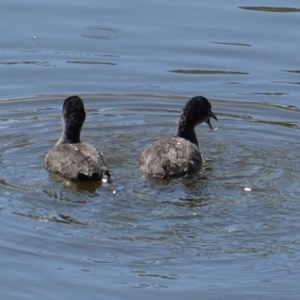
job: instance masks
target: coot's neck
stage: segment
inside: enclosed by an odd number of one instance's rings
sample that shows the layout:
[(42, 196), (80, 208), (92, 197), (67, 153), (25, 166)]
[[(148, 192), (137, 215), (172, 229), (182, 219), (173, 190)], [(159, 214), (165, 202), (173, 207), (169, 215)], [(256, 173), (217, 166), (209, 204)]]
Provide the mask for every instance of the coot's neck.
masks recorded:
[(75, 144), (76, 143), (80, 143), (80, 135), (81, 129), (83, 124), (80, 124), (76, 122), (69, 122), (62, 117), (63, 130), (60, 138), (56, 144), (57, 145), (65, 143)]
[(185, 119), (182, 115), (179, 121), (177, 129), (176, 136), (186, 139), (193, 143), (198, 147), (198, 143), (195, 131), (195, 124), (186, 118)]

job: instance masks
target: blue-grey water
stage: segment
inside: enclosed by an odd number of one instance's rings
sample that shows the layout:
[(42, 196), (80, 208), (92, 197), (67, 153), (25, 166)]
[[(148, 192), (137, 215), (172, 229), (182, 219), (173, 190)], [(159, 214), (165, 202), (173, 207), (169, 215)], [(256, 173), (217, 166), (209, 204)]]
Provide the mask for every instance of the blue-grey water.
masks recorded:
[[(300, 247), (300, 211), (299, 192), (300, 170), (299, 132), (300, 102), (300, 41), (300, 4), (296, 1), (220, 1), (95, 1), (63, 1), (3, 0), (0, 5), (1, 35), (0, 60), (0, 212), (1, 228), (0, 251), (0, 299), (273, 299), (299, 299)], [(198, 95), (207, 96), (219, 120), (212, 123), (219, 129), (213, 132), (205, 125), (197, 126), (197, 133), (205, 164), (196, 177), (164, 181), (150, 180), (141, 176), (138, 169), (139, 154), (146, 146), (162, 136), (174, 133), (181, 108), (189, 98)], [(105, 156), (114, 178), (113, 184), (101, 187), (69, 185), (49, 175), (43, 168), (44, 157), (58, 139), (61, 131), (60, 113), (64, 99), (75, 93), (84, 99), (87, 114), (81, 139), (99, 147)]]

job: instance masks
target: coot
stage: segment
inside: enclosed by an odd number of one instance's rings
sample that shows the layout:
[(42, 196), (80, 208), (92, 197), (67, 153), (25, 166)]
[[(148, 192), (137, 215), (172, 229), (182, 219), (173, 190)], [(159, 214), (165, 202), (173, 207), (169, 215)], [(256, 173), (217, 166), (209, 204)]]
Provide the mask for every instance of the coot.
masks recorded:
[(51, 172), (67, 179), (74, 181), (94, 181), (101, 180), (104, 182), (110, 182), (111, 176), (103, 157), (102, 153), (98, 149), (91, 145), (86, 143), (82, 143), (80, 139), (80, 134), (86, 115), (83, 102), (81, 98), (77, 96), (71, 96), (64, 101), (62, 113), (62, 120), (63, 130), (60, 138), (53, 149), (46, 155), (44, 165), (47, 171)]
[(188, 176), (196, 172), (201, 168), (203, 161), (202, 156), (199, 149), (198, 142), (195, 132), (195, 126), (205, 121), (212, 130), (210, 118), (217, 120), (216, 115), (212, 112), (210, 102), (205, 97), (197, 96), (189, 100), (184, 107), (180, 116), (175, 136), (171, 136), (162, 138), (148, 147), (147, 149), (143, 151), (140, 157), (139, 164), (141, 172), (150, 177), (162, 178)]

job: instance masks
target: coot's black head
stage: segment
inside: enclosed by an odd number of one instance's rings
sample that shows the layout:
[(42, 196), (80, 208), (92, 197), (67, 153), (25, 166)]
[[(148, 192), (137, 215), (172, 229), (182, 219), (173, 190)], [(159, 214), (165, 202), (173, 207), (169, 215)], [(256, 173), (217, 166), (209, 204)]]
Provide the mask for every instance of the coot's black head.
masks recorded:
[(218, 120), (215, 114), (213, 113), (210, 102), (204, 97), (202, 96), (197, 96), (192, 98), (188, 101), (183, 109), (181, 116), (181, 118), (186, 120), (185, 121), (191, 126), (195, 126), (201, 123), (206, 122), (211, 129), (212, 129), (212, 124), (211, 126), (210, 118), (212, 118), (216, 120)]
[(77, 96), (70, 96), (64, 101), (63, 106), (62, 112), (64, 117), (70, 120), (76, 120), (77, 122), (81, 121), (83, 123), (85, 119), (86, 115), (85, 111), (84, 104), (81, 98)]
[(188, 140), (198, 146), (197, 138), (195, 132), (195, 126), (201, 123), (206, 122), (211, 129), (213, 129), (211, 124), (210, 119), (211, 118), (217, 119), (216, 115), (212, 112), (210, 103), (205, 97), (197, 96), (190, 99), (186, 104), (183, 109), (179, 119), (176, 135), (183, 138)]
[(86, 115), (83, 102), (81, 98), (77, 96), (71, 96), (65, 100), (63, 105), (62, 116), (64, 131), (64, 142), (75, 143), (80, 143), (80, 132), (82, 127), (85, 120)]

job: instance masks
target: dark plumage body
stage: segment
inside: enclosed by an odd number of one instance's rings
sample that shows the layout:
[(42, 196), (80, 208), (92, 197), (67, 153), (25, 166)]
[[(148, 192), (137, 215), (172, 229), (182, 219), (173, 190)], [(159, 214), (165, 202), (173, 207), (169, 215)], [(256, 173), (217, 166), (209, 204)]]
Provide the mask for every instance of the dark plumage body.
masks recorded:
[(147, 149), (142, 152), (139, 163), (141, 172), (148, 176), (160, 178), (178, 177), (191, 175), (195, 173), (201, 168), (203, 161), (198, 145), (197, 138), (195, 132), (195, 126), (205, 121), (211, 128), (210, 117), (217, 119), (215, 115), (211, 110), (211, 105), (206, 98), (199, 96), (191, 99), (184, 107), (178, 123), (176, 135), (162, 138), (148, 147)]
[(198, 147), (194, 144), (183, 138), (174, 136), (175, 137), (165, 137), (154, 143), (143, 152), (140, 158), (140, 170), (145, 174), (151, 177), (159, 177), (163, 178), (172, 177), (178, 177), (192, 174), (199, 170), (202, 164), (202, 157)]
[(62, 116), (63, 130), (61, 137), (52, 150), (46, 155), (44, 164), (47, 171), (58, 175), (61, 177), (74, 181), (93, 181), (100, 180), (108, 182), (110, 181), (110, 174), (102, 154), (98, 149), (91, 145), (86, 143), (81, 143), (80, 138), (80, 132), (85, 119), (85, 113), (83, 101), (77, 96), (73, 96), (66, 99), (64, 103)]

